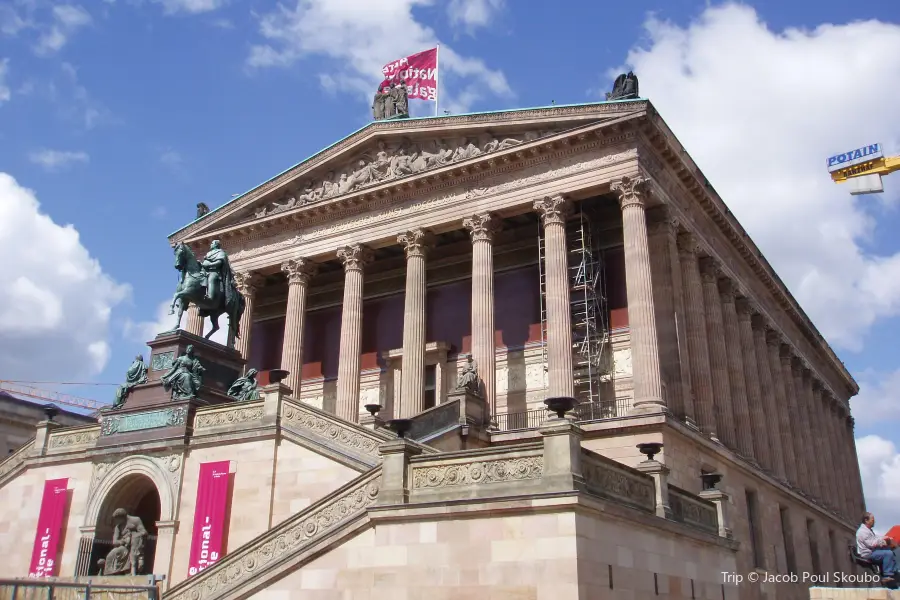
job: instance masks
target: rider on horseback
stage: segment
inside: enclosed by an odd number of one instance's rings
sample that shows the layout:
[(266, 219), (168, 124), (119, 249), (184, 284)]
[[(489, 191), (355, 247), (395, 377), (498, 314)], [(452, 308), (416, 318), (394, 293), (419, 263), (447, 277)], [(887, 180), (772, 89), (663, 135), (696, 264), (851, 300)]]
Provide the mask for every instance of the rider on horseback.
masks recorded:
[(221, 249), (219, 240), (214, 240), (211, 244), (210, 249), (201, 263), (201, 267), (206, 276), (206, 284), (205, 299), (211, 302), (216, 302), (221, 289), (222, 289), (223, 273), (229, 267), (227, 254)]

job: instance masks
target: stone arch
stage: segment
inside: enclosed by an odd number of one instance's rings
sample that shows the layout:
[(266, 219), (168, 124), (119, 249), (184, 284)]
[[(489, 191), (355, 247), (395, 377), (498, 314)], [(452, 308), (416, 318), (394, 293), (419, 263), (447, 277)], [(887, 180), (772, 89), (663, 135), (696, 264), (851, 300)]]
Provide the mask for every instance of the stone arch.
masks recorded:
[[(86, 512), (85, 526), (95, 526), (103, 517), (103, 511), (107, 509), (110, 502), (117, 498), (124, 500), (128, 499), (129, 481), (139, 483), (143, 480), (148, 480), (154, 485), (159, 496), (160, 510), (159, 521), (174, 521), (176, 516), (176, 493), (169, 473), (158, 461), (146, 456), (130, 456), (119, 461), (106, 472), (96, 485), (89, 499)], [(165, 460), (178, 460), (178, 457), (170, 457)]]

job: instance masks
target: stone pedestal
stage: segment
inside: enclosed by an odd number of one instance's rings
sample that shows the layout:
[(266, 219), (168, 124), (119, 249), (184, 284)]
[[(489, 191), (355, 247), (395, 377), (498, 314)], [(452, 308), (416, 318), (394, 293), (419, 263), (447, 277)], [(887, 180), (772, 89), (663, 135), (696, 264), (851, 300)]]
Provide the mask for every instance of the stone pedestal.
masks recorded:
[(728, 526), (727, 513), (727, 509), (729, 497), (726, 493), (718, 489), (711, 489), (702, 491), (697, 495), (712, 502), (716, 505), (718, 523), (718, 532), (721, 537), (730, 539), (732, 536), (732, 531)]
[(655, 511), (658, 517), (672, 519), (672, 510), (669, 502), (667, 477), (669, 473), (668, 467), (656, 460), (644, 460), (636, 466), (637, 470), (649, 475), (653, 478), (655, 487)]
[[(154, 341), (148, 342), (151, 352), (147, 383), (133, 387), (121, 409), (104, 411), (101, 416), (101, 435), (96, 445), (102, 446), (137, 443), (150, 440), (184, 438), (189, 432), (196, 407), (233, 402), (227, 395), (228, 388), (242, 374), (245, 362), (238, 351), (182, 330), (159, 334)], [(195, 358), (199, 359), (204, 369), (202, 385), (195, 399), (172, 401), (169, 391), (164, 389), (161, 379), (169, 370), (174, 360), (183, 354), (189, 345), (193, 346)]]
[(582, 452), (581, 441), (583, 433), (580, 427), (569, 419), (553, 417), (544, 422), (540, 427), (539, 431), (543, 439), (543, 458), (544, 464), (543, 479), (547, 487), (547, 491), (569, 491), (582, 489), (584, 484), (581, 463)]
[(421, 449), (404, 437), (381, 444), (378, 451), (382, 456), (382, 484), (379, 493), (377, 503), (383, 505), (406, 504), (409, 499), (409, 458), (421, 453)]

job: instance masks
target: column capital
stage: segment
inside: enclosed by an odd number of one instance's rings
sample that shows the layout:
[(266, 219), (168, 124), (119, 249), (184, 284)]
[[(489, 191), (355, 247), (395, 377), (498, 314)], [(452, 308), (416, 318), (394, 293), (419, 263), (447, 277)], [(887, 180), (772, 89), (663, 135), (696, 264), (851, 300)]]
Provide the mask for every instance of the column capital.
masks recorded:
[(431, 238), (430, 233), (426, 230), (421, 228), (417, 228), (398, 235), (397, 240), (399, 244), (403, 245), (406, 257), (408, 258), (415, 257), (424, 257), (428, 248), (431, 244)]
[(370, 262), (373, 257), (372, 251), (366, 246), (359, 244), (354, 244), (337, 249), (336, 254), (343, 264), (345, 271), (361, 271), (366, 263)]
[(299, 257), (294, 259), (290, 259), (281, 263), (281, 271), (285, 273), (288, 279), (289, 285), (295, 285), (300, 284), (307, 285), (310, 278), (317, 272), (317, 266), (313, 262), (306, 258)]
[(492, 213), (480, 213), (464, 219), (461, 225), (469, 231), (473, 243), (480, 241), (492, 242), (494, 234), (501, 229), (501, 222)]
[(791, 368), (794, 374), (802, 377), (805, 366), (803, 361), (800, 357), (794, 356), (791, 359)]
[(770, 325), (767, 323), (765, 332), (766, 340), (767, 344), (774, 347), (774, 348), (779, 349), (783, 341), (781, 334)]
[(729, 277), (720, 276), (717, 282), (718, 284), (718, 288), (722, 301), (726, 303), (734, 303), (739, 291), (737, 287)]
[(736, 309), (738, 316), (742, 321), (751, 320), (751, 327), (752, 325), (752, 318), (755, 311), (755, 307), (752, 301), (745, 296), (737, 296), (735, 301)]
[(767, 318), (757, 309), (753, 309), (751, 316), (751, 326), (754, 330), (758, 330), (762, 332), (765, 338), (768, 331)]
[(658, 235), (663, 234), (678, 238), (681, 221), (673, 212), (668, 205), (659, 205), (647, 211), (647, 221), (648, 233), (651, 235)]
[(714, 258), (708, 256), (704, 256), (699, 258), (699, 266), (701, 277), (704, 283), (716, 283), (721, 275), (721, 271), (717, 262)]
[(257, 273), (250, 271), (244, 272), (234, 272), (234, 278), (237, 289), (243, 296), (248, 297), (254, 296), (258, 289), (264, 282), (264, 278)]
[(626, 177), (616, 180), (611, 183), (611, 190), (618, 194), (621, 210), (633, 206), (645, 207), (645, 201), (650, 192), (649, 187), (648, 180), (640, 175), (635, 177)]
[(549, 196), (534, 201), (533, 209), (541, 214), (541, 218), (545, 226), (552, 224), (564, 224), (571, 208), (571, 204), (561, 195)]
[(677, 247), (680, 254), (690, 256), (696, 256), (700, 251), (700, 246), (694, 234), (689, 231), (679, 231), (676, 236)]

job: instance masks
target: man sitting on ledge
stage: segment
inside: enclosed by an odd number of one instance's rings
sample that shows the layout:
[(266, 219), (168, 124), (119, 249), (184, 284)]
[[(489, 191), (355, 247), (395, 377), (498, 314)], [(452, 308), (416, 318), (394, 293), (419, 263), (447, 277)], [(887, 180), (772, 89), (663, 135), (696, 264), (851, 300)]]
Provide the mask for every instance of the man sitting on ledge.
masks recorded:
[(857, 541), (857, 550), (860, 557), (869, 559), (880, 564), (883, 578), (893, 580), (896, 572), (896, 559), (892, 550), (893, 542), (887, 538), (877, 536), (872, 529), (875, 523), (875, 519), (872, 513), (867, 512), (863, 514), (862, 523), (857, 531), (856, 537)]

